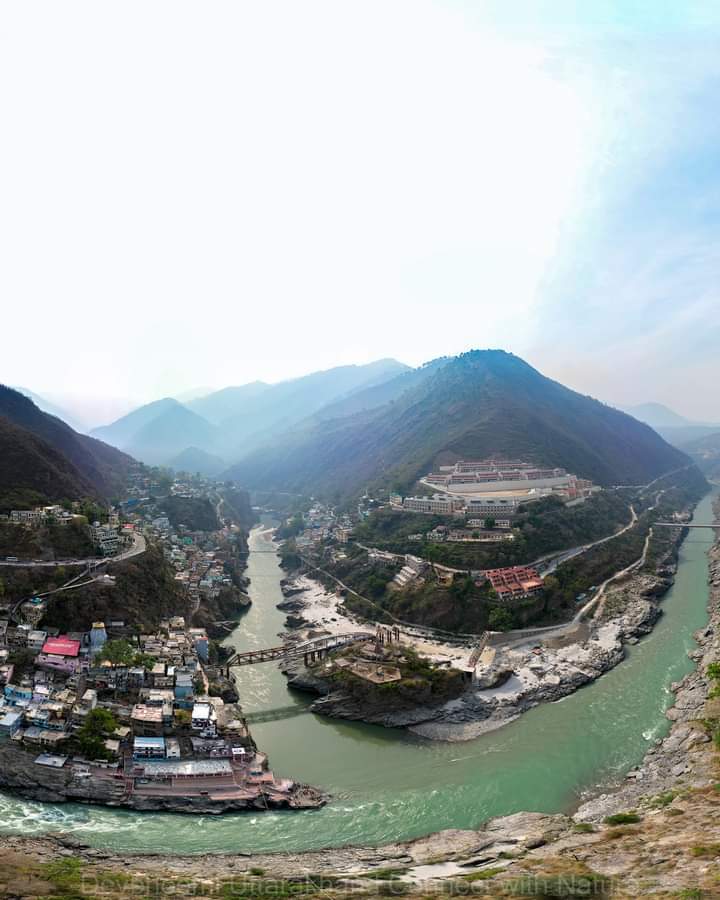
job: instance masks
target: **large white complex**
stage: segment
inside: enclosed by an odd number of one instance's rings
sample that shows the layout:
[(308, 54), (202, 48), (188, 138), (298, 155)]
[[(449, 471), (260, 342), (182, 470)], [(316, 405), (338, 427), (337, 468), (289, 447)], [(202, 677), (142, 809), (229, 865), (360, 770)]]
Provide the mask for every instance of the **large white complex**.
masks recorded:
[(421, 481), (427, 485), (440, 490), (450, 499), (454, 497), (472, 499), (481, 496), (485, 505), (489, 500), (502, 499), (507, 501), (532, 499), (551, 493), (558, 493), (570, 500), (582, 498), (593, 490), (592, 483), (567, 472), (562, 468), (543, 468), (531, 463), (514, 460), (495, 460), (465, 461), (461, 460), (452, 465), (439, 467), (438, 471), (429, 474)]

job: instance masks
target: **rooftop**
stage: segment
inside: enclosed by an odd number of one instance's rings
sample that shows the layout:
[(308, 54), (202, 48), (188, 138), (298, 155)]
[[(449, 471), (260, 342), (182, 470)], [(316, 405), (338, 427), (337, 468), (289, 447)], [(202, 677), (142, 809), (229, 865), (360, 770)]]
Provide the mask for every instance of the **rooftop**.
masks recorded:
[(44, 644), (41, 651), (46, 654), (52, 655), (76, 657), (78, 655), (80, 647), (80, 641), (72, 639), (66, 635), (53, 638), (49, 638)]

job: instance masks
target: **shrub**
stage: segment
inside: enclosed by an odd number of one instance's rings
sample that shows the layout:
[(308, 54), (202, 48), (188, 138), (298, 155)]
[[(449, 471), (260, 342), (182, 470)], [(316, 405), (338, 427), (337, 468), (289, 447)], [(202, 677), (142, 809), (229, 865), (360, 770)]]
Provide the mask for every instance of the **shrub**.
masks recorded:
[(618, 813), (609, 816), (604, 819), (604, 823), (612, 826), (630, 824), (635, 824), (641, 821), (641, 817), (636, 813), (631, 811), (631, 812)]
[(705, 845), (698, 845), (690, 848), (690, 852), (693, 857), (704, 858), (715, 858), (720, 856), (720, 844), (716, 843)]

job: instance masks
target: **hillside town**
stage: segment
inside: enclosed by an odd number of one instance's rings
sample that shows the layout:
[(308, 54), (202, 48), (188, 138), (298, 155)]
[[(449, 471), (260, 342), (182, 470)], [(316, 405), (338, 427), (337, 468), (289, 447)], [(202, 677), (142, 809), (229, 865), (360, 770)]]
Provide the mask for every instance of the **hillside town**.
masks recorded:
[(98, 621), (86, 632), (59, 634), (57, 629), (31, 629), (28, 625), (0, 623), (0, 735), (10, 740), (2, 749), (6, 766), (28, 754), (24, 767), (27, 772), (30, 756), (34, 766), (47, 769), (63, 780), (68, 800), (93, 791), (116, 804), (146, 808), (191, 809), (198, 802), (212, 810), (318, 805), (319, 797), (310, 789), (274, 775), (267, 767), (267, 758), (256, 749), (239, 704), (222, 700), (221, 675), (208, 665), (208, 636), (203, 629), (187, 627), (183, 617), (172, 617), (152, 633), (133, 635), (131, 628), (108, 628)]

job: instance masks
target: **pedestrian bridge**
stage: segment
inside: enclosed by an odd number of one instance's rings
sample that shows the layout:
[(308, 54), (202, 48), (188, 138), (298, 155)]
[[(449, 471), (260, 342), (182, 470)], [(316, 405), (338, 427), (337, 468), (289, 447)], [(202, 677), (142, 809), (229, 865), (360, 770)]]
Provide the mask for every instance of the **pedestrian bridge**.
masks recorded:
[(280, 659), (287, 659), (302, 656), (306, 662), (315, 660), (338, 648), (362, 641), (372, 640), (375, 636), (373, 632), (352, 632), (351, 633), (332, 635), (291, 644), (237, 653), (224, 663), (227, 673), (233, 667), (257, 664)]

